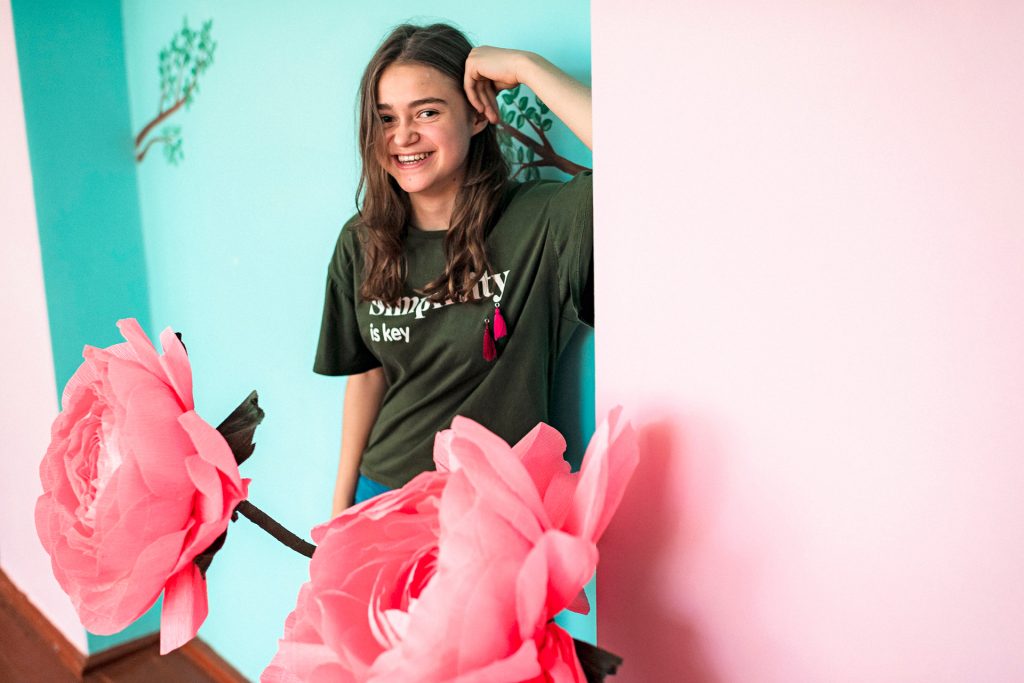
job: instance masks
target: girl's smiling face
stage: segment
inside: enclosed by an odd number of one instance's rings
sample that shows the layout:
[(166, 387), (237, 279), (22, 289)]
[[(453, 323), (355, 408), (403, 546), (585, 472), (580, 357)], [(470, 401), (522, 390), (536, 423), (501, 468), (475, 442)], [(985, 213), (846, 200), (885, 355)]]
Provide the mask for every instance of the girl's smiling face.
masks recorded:
[(411, 200), (454, 198), (462, 182), (471, 137), (486, 127), (487, 119), (470, 107), (461, 86), (434, 68), (420, 64), (396, 63), (387, 67), (380, 76), (377, 88), (377, 109), (383, 128), (386, 158), (382, 160), (383, 167), (409, 195)]

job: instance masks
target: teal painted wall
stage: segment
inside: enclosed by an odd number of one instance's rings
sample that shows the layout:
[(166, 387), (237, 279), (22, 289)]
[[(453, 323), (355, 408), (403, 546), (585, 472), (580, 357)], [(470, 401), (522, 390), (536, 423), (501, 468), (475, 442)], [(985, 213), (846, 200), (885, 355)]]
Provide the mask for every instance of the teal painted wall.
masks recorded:
[(83, 344), (104, 345), (121, 340), (113, 323), (121, 316), (135, 316), (148, 328), (149, 306), (135, 170), (131, 154), (131, 131), (125, 74), (120, 6), (116, 0), (93, 0), (71, 3), (54, 0), (12, 0), (16, 39), (53, 344), (58, 389), (62, 387), (80, 363)]
[[(128, 314), (138, 317), (151, 334), (168, 325), (183, 333), (194, 370), (197, 411), (215, 425), (254, 387), (268, 416), (257, 434), (257, 452), (243, 467), (254, 502), (301, 535), (328, 516), (339, 442), (344, 380), (317, 377), (310, 371), (319, 326), (325, 268), (341, 224), (353, 213), (357, 169), (354, 98), (363, 65), (390, 27), (403, 21), (448, 20), (462, 27), (474, 42), (538, 51), (582, 81), (589, 83), (589, 5), (585, 2), (550, 4), (529, 0), (517, 4), (436, 2), (433, 16), (416, 16), (419, 6), (405, 1), (383, 7), (326, 3), (289, 8), (278, 2), (86, 2), (69, 9), (56, 2), (15, 1), (14, 5), (51, 316), (58, 380), (61, 386), (80, 361), (81, 345), (117, 342), (113, 321)], [(210, 615), (200, 635), (248, 676), (255, 679), (272, 656), (300, 584), (307, 578), (308, 560), (288, 551), (244, 520), (230, 527), (229, 541), (209, 571)], [(210, 18), (218, 50), (192, 107), (167, 121), (181, 127), (184, 158), (179, 166), (168, 165), (156, 149), (136, 168), (131, 139), (156, 113), (159, 99), (158, 54), (187, 17), (193, 28)], [(558, 372), (554, 422), (565, 431), (577, 461), (593, 428), (593, 334), (584, 331), (572, 341)], [(561, 155), (590, 166), (590, 152), (558, 123), (549, 135)], [(592, 622), (573, 625), (578, 636), (593, 639)], [(120, 640), (157, 626), (151, 616)], [(91, 652), (120, 639), (90, 639)]]
[[(185, 160), (175, 168), (157, 154), (145, 160), (138, 173), (154, 324), (175, 326), (184, 333), (194, 368), (197, 409), (212, 423), (224, 417), (252, 388), (258, 389), (267, 417), (258, 432), (256, 453), (243, 467), (243, 476), (252, 477), (251, 499), (301, 535), (329, 515), (340, 433), (343, 380), (313, 375), (311, 368), (319, 327), (326, 265), (342, 222), (353, 214), (357, 169), (355, 94), (363, 66), (390, 27), (405, 20), (447, 19), (463, 28), (474, 42), (538, 51), (582, 81), (589, 83), (589, 4), (584, 2), (549, 3), (533, 0), (516, 3), (435, 1), (430, 7), (436, 16), (415, 16), (423, 5), (414, 2), (288, 4), (276, 2), (152, 2), (124, 1), (125, 40), (133, 129), (138, 130), (155, 114), (158, 95), (157, 55), (187, 14), (191, 27), (212, 18), (216, 52), (191, 111), (179, 115)], [(299, 587), (308, 577), (307, 560), (285, 549), (246, 521), (231, 525), (229, 540), (208, 574), (211, 613), (200, 635), (248, 676), (255, 678), (272, 656)], [(592, 334), (575, 338), (559, 376), (562, 395), (557, 415), (578, 454), (593, 428)], [(552, 140), (563, 155), (590, 166), (590, 151), (559, 125)], [(582, 637), (593, 638), (593, 623), (574, 626)]]
[[(121, 317), (136, 317), (147, 329), (150, 323), (147, 278), (131, 142), (120, 3), (116, 0), (93, 0), (71, 3), (54, 0), (12, 0), (12, 6), (38, 224), (58, 396), (80, 362), (83, 345), (105, 346), (122, 340), (114, 324)], [(122, 635), (108, 637), (88, 636), (91, 653), (158, 628), (157, 612), (152, 610)]]

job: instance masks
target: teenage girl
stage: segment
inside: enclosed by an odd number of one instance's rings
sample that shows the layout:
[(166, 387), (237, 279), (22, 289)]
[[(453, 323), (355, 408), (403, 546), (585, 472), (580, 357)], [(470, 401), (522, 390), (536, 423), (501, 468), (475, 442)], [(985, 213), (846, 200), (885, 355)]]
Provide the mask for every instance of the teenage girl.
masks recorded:
[(497, 92), (525, 83), (587, 146), (591, 148), (591, 91), (536, 54), (492, 47), (473, 48), (463, 34), (449, 25), (399, 26), (385, 39), (366, 68), (361, 82), (359, 135), (362, 171), (356, 195), (362, 198), (360, 211), (344, 225), (329, 265), (323, 318), (314, 371), (325, 375), (349, 375), (345, 392), (340, 459), (332, 513), (400, 485), (431, 468), (434, 436), (458, 414), (472, 418), (513, 444), (547, 416), (556, 358), (580, 323), (592, 325), (592, 177), (588, 170), (567, 181), (513, 182), (496, 138)]

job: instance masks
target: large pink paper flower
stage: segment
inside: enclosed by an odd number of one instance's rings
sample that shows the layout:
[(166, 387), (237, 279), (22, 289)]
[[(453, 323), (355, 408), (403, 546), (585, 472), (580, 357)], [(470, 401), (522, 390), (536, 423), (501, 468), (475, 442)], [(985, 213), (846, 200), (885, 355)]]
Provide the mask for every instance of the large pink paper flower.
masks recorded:
[(296, 610), (289, 616), (277, 656), (262, 677), (264, 683), (333, 681), (490, 683), (530, 681), (584, 681), (571, 636), (550, 620), (564, 608), (586, 610), (582, 589), (595, 570), (598, 557), (596, 543), (615, 510), (638, 458), (632, 431), (615, 410), (597, 431), (579, 473), (572, 474), (562, 457), (566, 445), (559, 432), (542, 423), (513, 448), (471, 419), (455, 418), (451, 429), (438, 435), (434, 450), (438, 472), (422, 474), (405, 487), (353, 508), (315, 531), (320, 543), (311, 563), (311, 581), (302, 587)]
[(435, 573), (439, 527), (438, 506), (448, 475), (429, 471), (416, 477), (402, 488), (382, 494), (313, 529), (312, 536), (317, 545), (310, 566), (310, 581), (301, 587), (295, 610), (287, 618), (278, 653), (260, 681), (280, 683), (299, 681), (347, 683), (366, 680), (367, 671), (398, 631), (404, 630), (403, 623), (422, 590)]
[(242, 480), (229, 445), (219, 432), (194, 413), (191, 368), (183, 346), (169, 328), (159, 336), (164, 354), (160, 356), (134, 318), (117, 322), (126, 342), (104, 349), (85, 347), (83, 363), (65, 386), (61, 411), (52, 427), (50, 444), (40, 468), (44, 493), (37, 502), (35, 517), (39, 537), (51, 557), (54, 574), (76, 608), (84, 626), (95, 634), (111, 634), (124, 628), (150, 607), (164, 590), (161, 626), (161, 653), (168, 652), (193, 638), (207, 613), (206, 582), (193, 560), (224, 532), (235, 506), (246, 497), (248, 480)]

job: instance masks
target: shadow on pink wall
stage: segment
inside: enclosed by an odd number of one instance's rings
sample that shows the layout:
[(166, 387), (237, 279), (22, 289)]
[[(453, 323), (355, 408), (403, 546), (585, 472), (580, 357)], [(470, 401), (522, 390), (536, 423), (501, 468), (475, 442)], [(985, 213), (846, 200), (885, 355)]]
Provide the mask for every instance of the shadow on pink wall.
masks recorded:
[[(640, 461), (617, 514), (605, 535), (602, 548), (615, 548), (615, 555), (602, 554), (598, 588), (598, 632), (602, 646), (624, 657), (625, 662), (615, 680), (651, 683), (678, 681), (690, 683), (718, 683), (722, 678), (713, 670), (697, 626), (687, 619), (683, 605), (686, 600), (683, 577), (678, 575), (686, 561), (685, 550), (699, 530), (699, 526), (684, 511), (693, 507), (679, 495), (680, 480), (693, 465), (694, 454), (683, 428), (687, 422), (680, 417), (667, 416), (644, 424), (636, 424), (640, 451)], [(658, 586), (675, 586), (674, 594), (666, 595)], [(710, 454), (702, 448), (702, 458)]]

